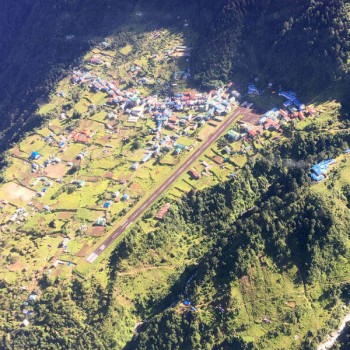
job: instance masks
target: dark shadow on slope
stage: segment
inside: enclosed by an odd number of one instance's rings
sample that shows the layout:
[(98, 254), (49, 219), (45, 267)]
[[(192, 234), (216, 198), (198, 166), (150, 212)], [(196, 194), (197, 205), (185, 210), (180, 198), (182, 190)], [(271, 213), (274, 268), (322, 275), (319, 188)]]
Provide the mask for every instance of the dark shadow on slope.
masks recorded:
[[(55, 1), (38, 0), (31, 2), (21, 0), (18, 7), (12, 6), (12, 1), (8, 0), (3, 5), (2, 18), (14, 17), (12, 21), (4, 21), (0, 27), (2, 38), (0, 42), (0, 47), (3, 47), (0, 72), (0, 146), (0, 150), (6, 150), (10, 143), (18, 141), (25, 133), (40, 125), (43, 121), (35, 112), (39, 104), (47, 102), (48, 96), (57, 82), (69, 73), (69, 69), (79, 64), (82, 57), (92, 46), (102, 41), (107, 36), (121, 29), (121, 26), (130, 27), (132, 23), (141, 24), (147, 29), (153, 26), (171, 28), (178, 26), (183, 27), (185, 17), (193, 22), (193, 26), (198, 30), (213, 16), (215, 12), (225, 0), (212, 4), (207, 0), (189, 0), (185, 5), (179, 0), (155, 0), (151, 1), (141, 0), (102, 0), (98, 1), (88, 0)], [(143, 13), (139, 17), (135, 13)]]

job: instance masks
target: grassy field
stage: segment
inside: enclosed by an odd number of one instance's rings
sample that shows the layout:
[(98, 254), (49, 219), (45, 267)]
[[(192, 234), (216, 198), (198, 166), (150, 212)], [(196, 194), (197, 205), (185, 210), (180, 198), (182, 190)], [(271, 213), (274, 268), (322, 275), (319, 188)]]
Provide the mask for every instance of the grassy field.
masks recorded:
[[(188, 230), (184, 224), (169, 230), (153, 217), (164, 203), (170, 202), (176, 212), (176, 202), (192, 190), (201, 190), (227, 181), (277, 137), (281, 143), (288, 139), (280, 133), (267, 131), (252, 141), (245, 137), (233, 143), (225, 142), (228, 152), (221, 142), (214, 143), (190, 168), (202, 175), (197, 181), (187, 172), (183, 173), (169, 190), (132, 226), (91, 265), (85, 259), (98, 245), (154, 192), (189, 156), (217, 127), (220, 122), (208, 123), (197, 129), (198, 136), (184, 136), (192, 132), (189, 125), (179, 128), (179, 133), (163, 129), (160, 138), (178, 136), (176, 143), (187, 147), (178, 155), (174, 155), (172, 149), (143, 163), (142, 158), (154, 149), (156, 122), (147, 113), (135, 123), (128, 121), (129, 115), (118, 108), (107, 104), (109, 96), (105, 91), (94, 92), (86, 85), (72, 84), (69, 77), (61, 81), (47, 104), (41, 106), (38, 112), (47, 119), (44, 126), (30, 134), (10, 150), (7, 157), (9, 165), (3, 172), (4, 183), (0, 187), (0, 236), (2, 240), (0, 279), (12, 285), (25, 285), (32, 289), (38, 288), (38, 281), (45, 274), (68, 281), (74, 275), (88, 281), (95, 279), (105, 288), (109, 288), (123, 317), (119, 320), (121, 333), (115, 334), (116, 344), (123, 344), (133, 336), (131, 330), (135, 323), (153, 316), (171, 305), (179, 313), (184, 312), (183, 305), (169, 303), (168, 295), (174, 289), (185, 286), (190, 276), (189, 271), (198, 264), (198, 258), (206, 252), (210, 239), (199, 230)], [(290, 266), (282, 274), (270, 259), (263, 257), (249, 271), (247, 275), (233, 281), (229, 287), (234, 304), (229, 307), (237, 313), (234, 318), (239, 334), (246, 340), (252, 340), (268, 349), (284, 349), (296, 346), (309, 329), (320, 330), (331, 316), (325, 312), (320, 287), (306, 289), (295, 266)], [(188, 61), (167, 57), (163, 51), (187, 42), (179, 33), (162, 30), (141, 35), (136, 45), (130, 44), (111, 50), (96, 48), (85, 56), (82, 68), (103, 79), (113, 80), (118, 87), (132, 95), (137, 91), (142, 98), (159, 92), (166, 81), (173, 81), (174, 71), (188, 69)], [(312, 186), (312, 191), (335, 203), (340, 216), (345, 216), (346, 210), (341, 198), (329, 192), (330, 182), (339, 193), (345, 184), (350, 184), (350, 158), (343, 155), (325, 181)], [(295, 124), (295, 132), (305, 133), (312, 128), (333, 133), (339, 132), (338, 105), (332, 102), (317, 106), (321, 114)], [(267, 90), (262, 96), (251, 98), (258, 110), (264, 111), (280, 105), (283, 99)], [(116, 278), (112, 282), (111, 255), (126, 237), (133, 248), (117, 265)], [(204, 322), (215, 318), (212, 304), (218, 296), (214, 294), (209, 302), (205, 297), (197, 299), (198, 315)], [(345, 260), (343, 267), (330, 279), (341, 282), (347, 274), (349, 262)], [(59, 162), (32, 172), (33, 163), (39, 167), (51, 158), (59, 158)], [(179, 80), (174, 91), (179, 92), (191, 87), (187, 81)], [(93, 65), (89, 61), (94, 55), (104, 60), (102, 65)], [(97, 227), (93, 224), (102, 217), (108, 221), (106, 227)], [(190, 109), (176, 114), (180, 118), (197, 113)], [(141, 85), (137, 81), (142, 77), (148, 77), (153, 83)], [(84, 141), (75, 141), (75, 136), (86, 133), (90, 136)], [(28, 160), (33, 151), (39, 152), (42, 157), (36, 160)], [(142, 67), (139, 74), (132, 73), (130, 68), (136, 65)], [(112, 111), (116, 113), (116, 120), (108, 120), (107, 114)], [(297, 322), (291, 315), (296, 309), (300, 315)], [(120, 199), (124, 193), (131, 197), (125, 201)], [(130, 169), (135, 162), (139, 163), (137, 170)], [(66, 143), (61, 149), (58, 145), (62, 139)], [(59, 260), (64, 261), (62, 265), (53, 266)], [(72, 118), (77, 111), (82, 116)], [(63, 247), (63, 242), (68, 239), (67, 247)], [(19, 214), (23, 208), (26, 215)], [(63, 112), (66, 118), (59, 117)]]

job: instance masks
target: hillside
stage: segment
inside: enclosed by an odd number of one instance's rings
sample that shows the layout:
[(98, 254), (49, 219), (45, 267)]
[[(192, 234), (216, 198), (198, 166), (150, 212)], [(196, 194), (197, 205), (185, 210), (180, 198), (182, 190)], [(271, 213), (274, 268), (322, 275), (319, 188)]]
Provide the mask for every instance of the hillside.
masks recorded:
[[(207, 88), (233, 78), (245, 82), (260, 76), (262, 84), (269, 82), (286, 85), (308, 96), (315, 96), (339, 80), (339, 89), (333, 89), (335, 97), (340, 97), (346, 107), (347, 97), (342, 94), (343, 80), (347, 71), (349, 18), (345, 0), (311, 2), (286, 0), (282, 1), (233, 1), (223, 0), (214, 2), (206, 0), (186, 2), (186, 6), (176, 0), (146, 2), (142, 0), (124, 1), (105, 0), (99, 3), (89, 0), (78, 2), (74, 0), (50, 2), (38, 0), (16, 2), (15, 8), (10, 0), (6, 0), (3, 4), (0, 47), (2, 51), (0, 73), (0, 112), (2, 116), (0, 126), (2, 133), (0, 147), (6, 148), (9, 140), (17, 141), (23, 133), (40, 124), (41, 120), (35, 113), (37, 106), (45, 101), (53, 87), (81, 58), (91, 45), (132, 19), (136, 9), (141, 9), (145, 23), (156, 23), (165, 27), (180, 23), (185, 17), (195, 31), (194, 53), (191, 59), (194, 81)], [(74, 34), (74, 40), (66, 39)], [(307, 39), (303, 34), (307, 30)]]
[[(201, 262), (191, 280), (186, 286), (174, 305), (144, 324), (142, 330), (130, 348), (145, 349), (163, 349), (170, 344), (175, 349), (197, 349), (207, 346), (214, 349), (269, 349), (290, 348), (313, 349), (328, 329), (336, 326), (341, 312), (341, 301), (347, 301), (348, 282), (342, 282), (348, 260), (348, 253), (345, 247), (349, 229), (347, 218), (349, 214), (349, 203), (345, 197), (338, 198), (336, 211), (331, 203), (338, 197), (333, 190), (338, 188), (339, 180), (327, 185), (327, 190), (321, 187), (309, 189), (301, 169), (288, 170), (284, 169), (281, 178), (276, 179), (268, 192), (263, 195), (263, 201), (256, 201), (254, 210), (232, 223), (228, 220), (223, 224), (220, 215), (224, 210), (210, 205), (210, 218), (207, 222), (199, 203), (210, 203), (214, 200), (203, 193), (189, 199), (189, 218), (195, 218), (195, 222), (203, 223), (212, 237), (217, 231), (217, 239), (213, 249)], [(266, 178), (271, 181), (269, 174), (277, 175), (279, 165), (256, 162), (252, 172), (262, 181), (262, 169), (270, 168)], [(190, 300), (196, 311), (184, 305), (183, 300)], [(324, 307), (329, 308), (328, 316), (321, 315)], [(235, 207), (235, 203), (225, 199), (229, 207)], [(217, 189), (212, 195), (217, 196)], [(247, 173), (244, 180), (250, 177)], [(190, 208), (196, 208), (193, 213)]]
[(0, 106), (1, 119), (0, 210), (0, 349), (11, 349), (222, 350), (310, 350), (315, 350), (349, 313), (350, 215), (350, 125), (347, 113), (348, 55), (348, 1), (200, 0), (171, 0), (95, 1), (89, 0), (19, 1), (14, 7), (6, 0), (0, 23)]
[[(298, 136), (289, 144), (271, 145), (244, 167), (233, 181), (224, 182), (197, 192), (191, 191), (179, 201), (173, 202), (171, 211), (164, 221), (157, 224), (153, 219), (154, 209), (146, 213), (142, 221), (129, 231), (117, 246), (110, 258), (106, 257), (89, 273), (68, 275), (66, 270), (60, 269), (41, 276), (39, 297), (35, 303), (23, 307), (35, 313), (29, 318), (33, 324), (26, 328), (18, 328), (16, 317), (28, 292), (2, 278), (2, 290), (17, 297), (11, 305), (8, 298), (2, 298), (2, 309), (10, 308), (12, 312), (4, 328), (9, 334), (3, 344), (4, 348), (51, 348), (53, 343), (63, 349), (86, 348), (166, 349), (170, 344), (175, 349), (200, 349), (206, 346), (215, 349), (294, 349), (313, 349), (329, 330), (335, 328), (348, 300), (349, 186), (349, 157), (344, 157), (342, 150), (350, 144), (350, 132), (338, 130), (339, 125), (332, 123), (332, 128), (339, 131), (332, 135), (322, 130), (321, 119), (316, 119), (314, 125), (319, 127), (313, 132), (305, 132), (303, 127), (299, 127)], [(307, 158), (308, 162), (318, 161), (325, 157), (336, 157), (338, 164), (327, 180), (315, 185), (310, 182), (307, 168), (291, 166), (282, 159), (294, 159), (296, 164)], [(136, 326), (138, 335), (131, 341), (132, 331)], [(184, 303), (188, 299), (195, 310)], [(24, 279), (20, 284), (29, 285)]]
[(204, 32), (196, 47), (193, 65), (196, 80), (201, 84), (210, 85), (216, 84), (218, 80), (239, 79), (246, 83), (253, 81), (256, 77), (260, 78), (262, 84), (272, 83), (286, 85), (304, 94), (312, 95), (319, 94), (322, 90), (334, 85), (339, 79), (343, 79), (349, 70), (349, 9), (346, 1), (292, 1), (288, 0), (280, 1), (263, 0), (265, 1), (229, 1), (215, 19), (213, 25)]

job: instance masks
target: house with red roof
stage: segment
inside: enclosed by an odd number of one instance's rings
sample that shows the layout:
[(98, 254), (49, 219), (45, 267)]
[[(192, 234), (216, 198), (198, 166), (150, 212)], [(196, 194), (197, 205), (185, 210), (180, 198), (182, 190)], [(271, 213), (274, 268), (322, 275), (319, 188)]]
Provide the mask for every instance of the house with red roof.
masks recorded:
[(249, 130), (248, 130), (247, 134), (248, 132), (248, 134), (251, 138), (255, 138), (258, 134), (256, 130), (251, 129)]
[(269, 118), (267, 118), (265, 124), (264, 122), (264, 126), (263, 126), (265, 130), (274, 130), (279, 131), (281, 126), (280, 125), (279, 123)]
[(191, 175), (190, 176), (197, 180), (201, 178), (201, 176), (195, 169), (191, 169), (187, 172)]
[(162, 220), (169, 210), (171, 205), (169, 204), (171, 203), (166, 203), (157, 213), (155, 217), (156, 219), (161, 220)]

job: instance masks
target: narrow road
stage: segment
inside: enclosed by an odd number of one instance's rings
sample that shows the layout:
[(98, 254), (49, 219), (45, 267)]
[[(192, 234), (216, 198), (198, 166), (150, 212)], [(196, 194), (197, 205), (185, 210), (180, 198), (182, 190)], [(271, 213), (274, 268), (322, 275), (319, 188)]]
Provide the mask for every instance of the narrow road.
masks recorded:
[(143, 204), (139, 207), (108, 237), (106, 239), (94, 252), (90, 254), (86, 260), (90, 263), (93, 263), (102, 252), (107, 248), (136, 220), (180, 177), (222, 134), (240, 115), (245, 115), (251, 112), (251, 110), (243, 107), (238, 107), (233, 113), (224, 120), (212, 134), (208, 136), (208, 137), (199, 148), (195, 150), (187, 160), (162, 184), (145, 200)]

